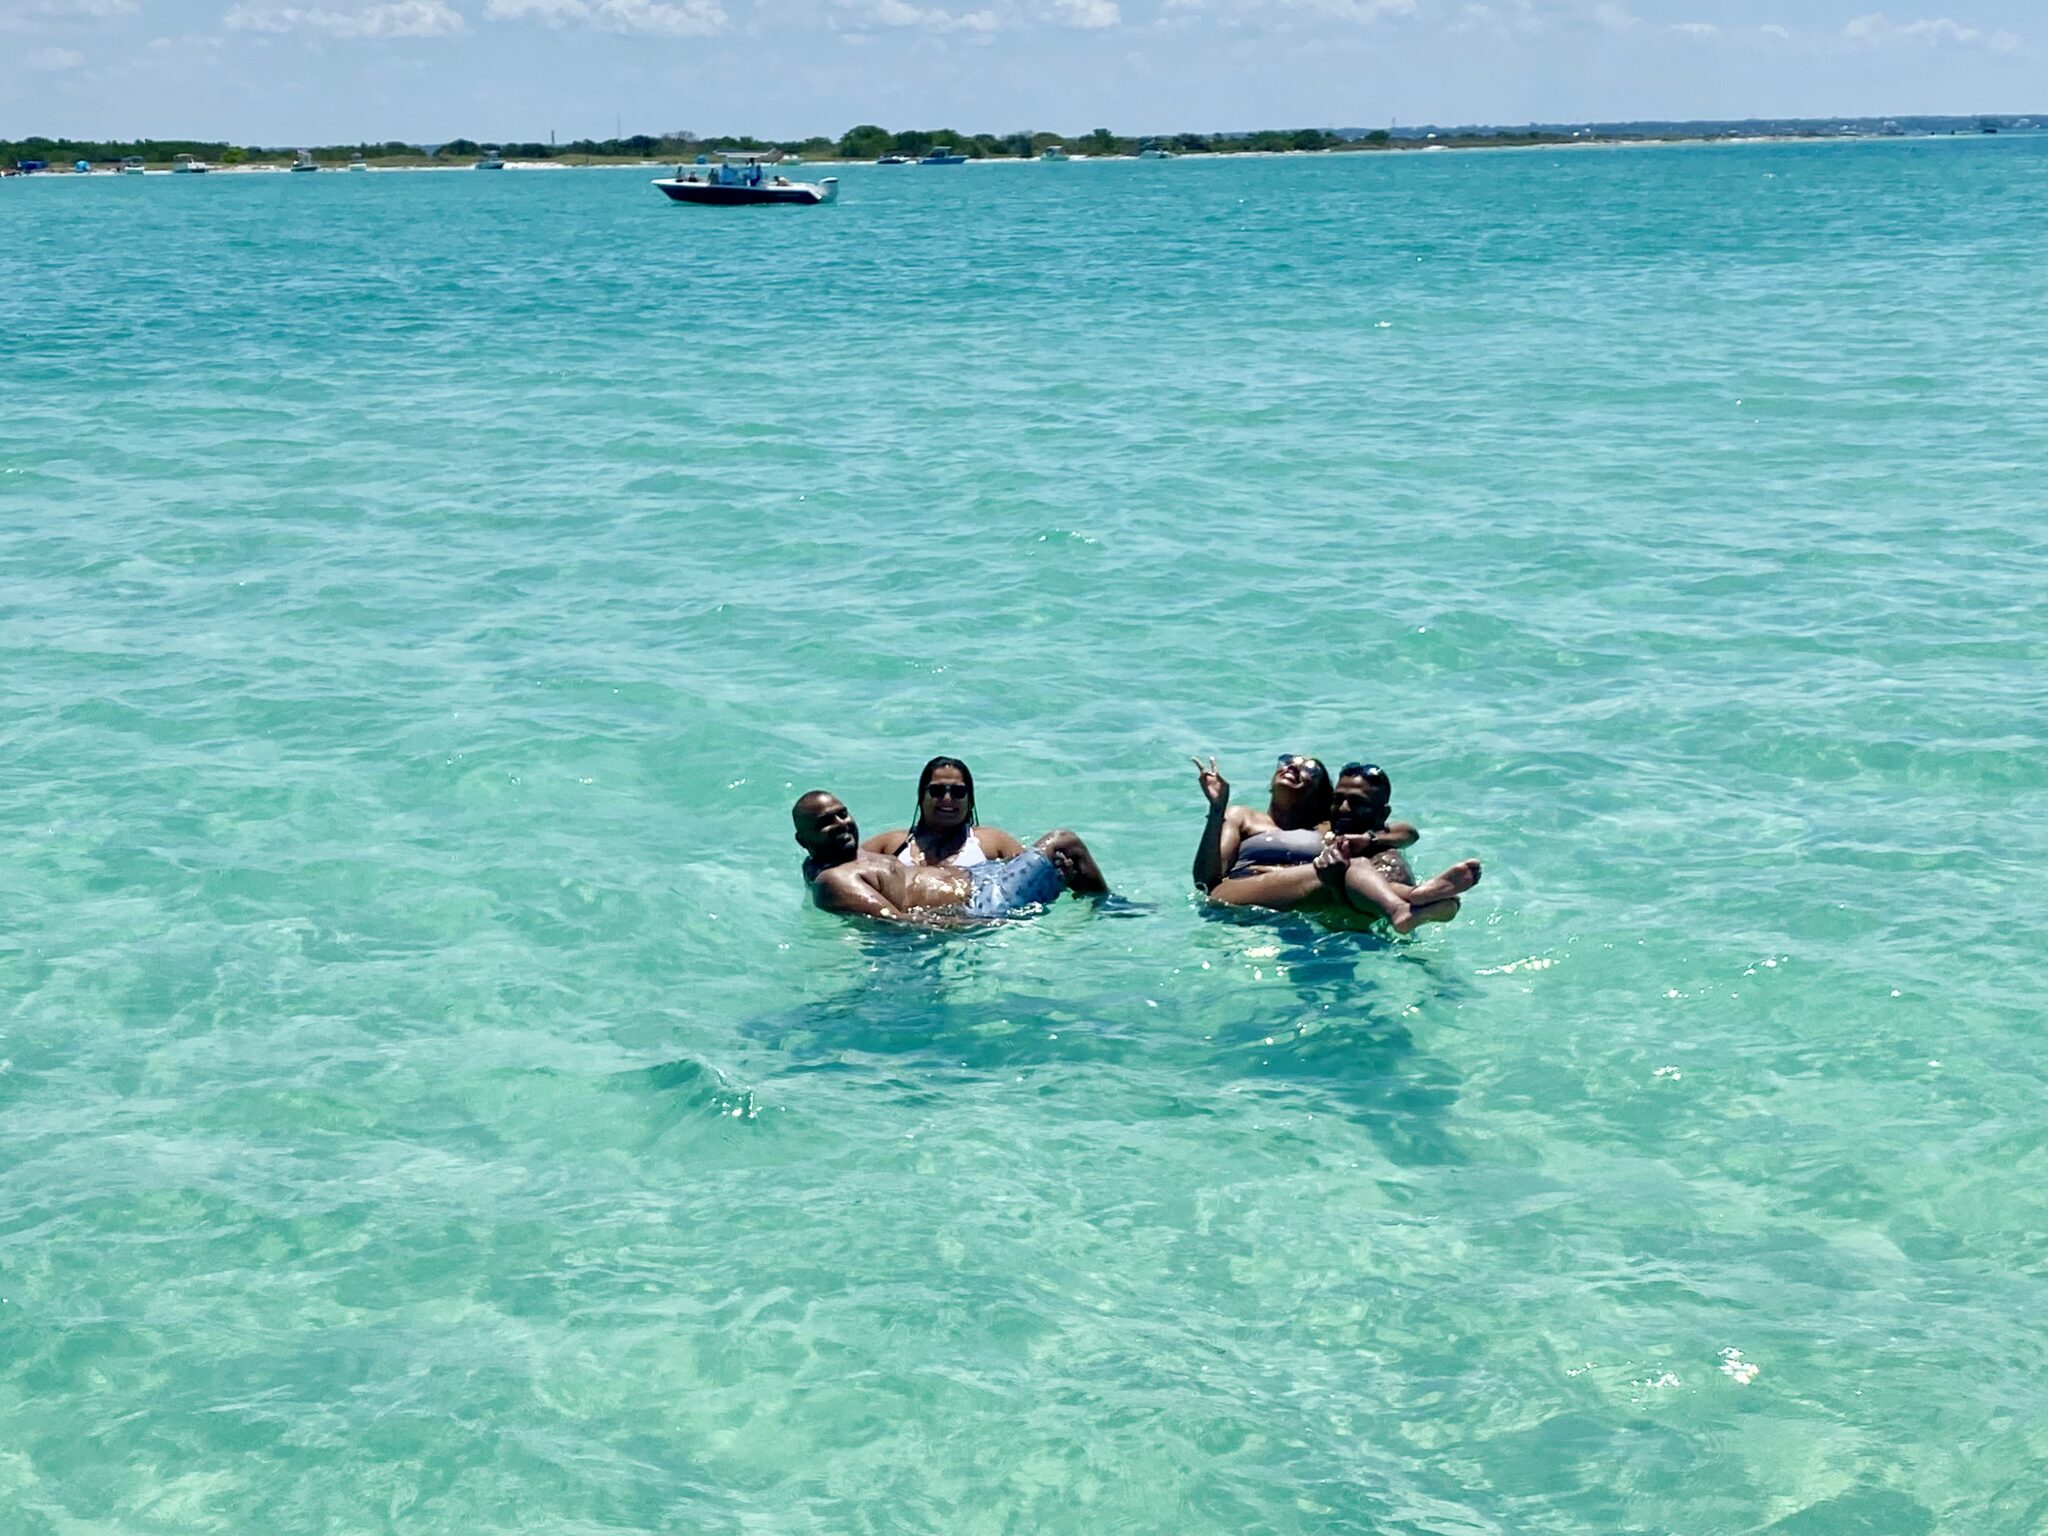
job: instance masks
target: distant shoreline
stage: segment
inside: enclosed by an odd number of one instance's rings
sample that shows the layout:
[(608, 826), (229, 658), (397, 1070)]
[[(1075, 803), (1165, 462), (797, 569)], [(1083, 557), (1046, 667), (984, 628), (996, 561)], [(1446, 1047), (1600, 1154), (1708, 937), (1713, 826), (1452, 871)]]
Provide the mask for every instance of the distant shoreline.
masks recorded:
[(1307, 129), (1124, 136), (1100, 128), (1070, 139), (1050, 132), (963, 133), (948, 129), (894, 131), (866, 123), (837, 136), (768, 141), (742, 136), (732, 140), (687, 134), (491, 144), (460, 138), (429, 146), (392, 141), (295, 149), (180, 139), (93, 140), (40, 137), (0, 141), (0, 173), (73, 174), (78, 163), (101, 175), (140, 158), (149, 172), (170, 172), (172, 159), (198, 159), (208, 173), (278, 171), (308, 156), (317, 170), (474, 169), (486, 154), (503, 156), (503, 168), (527, 170), (686, 164), (718, 153), (739, 153), (825, 166), (874, 163), (885, 156), (919, 159), (936, 148), (975, 161), (1038, 161), (1050, 153), (1066, 159), (1192, 158), (1455, 150), (1647, 147), (1669, 144), (1762, 143), (2033, 134), (2048, 130), (2048, 115), (1832, 119), (1791, 118), (1673, 122), (1640, 121), (1509, 126)]
[[(1301, 150), (1175, 151), (1169, 158), (1199, 161), (1220, 161), (1341, 157), (1381, 153), (1512, 152), (1730, 146), (1796, 143), (1866, 143), (1879, 138), (1900, 141), (1978, 137), (1952, 131), (1885, 135), (1822, 133), (1713, 134), (1519, 141), (1490, 138), (1412, 139)], [(634, 158), (580, 156), (540, 160), (504, 160), (501, 169), (510, 172), (561, 172), (583, 170), (662, 169), (692, 162), (671, 157)], [(360, 171), (348, 164), (322, 164), (317, 169), (323, 174), (470, 173), (478, 169), (474, 163), (453, 163), (424, 156), (365, 160)], [(290, 174), (291, 164), (279, 159), (253, 163), (209, 164), (203, 174), (240, 176)], [(796, 168), (875, 165), (873, 159), (806, 155), (782, 157)], [(102, 161), (85, 174), (68, 165), (48, 165), (33, 176), (108, 177), (123, 174), (119, 166)], [(1046, 163), (1037, 157), (987, 156), (967, 160), (968, 165), (1036, 165)], [(1141, 161), (1136, 153), (1082, 154), (1055, 163)], [(153, 177), (179, 174), (168, 161), (146, 161), (143, 174)], [(762, 151), (762, 160), (775, 163), (774, 151)], [(17, 179), (18, 172), (6, 167), (0, 175)]]

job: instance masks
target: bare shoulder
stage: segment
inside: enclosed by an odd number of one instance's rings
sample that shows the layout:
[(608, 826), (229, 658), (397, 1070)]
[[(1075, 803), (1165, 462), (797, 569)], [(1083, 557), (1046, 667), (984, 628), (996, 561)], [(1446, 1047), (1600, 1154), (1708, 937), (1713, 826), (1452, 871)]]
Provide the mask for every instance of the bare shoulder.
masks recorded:
[(1003, 829), (986, 825), (979, 825), (974, 828), (974, 834), (984, 853), (992, 860), (1002, 860), (1017, 857), (1024, 851), (1024, 845), (1010, 833)]
[(1230, 821), (1243, 834), (1253, 834), (1277, 829), (1277, 824), (1268, 812), (1241, 805), (1231, 805), (1228, 815)]
[(862, 841), (861, 848), (865, 851), (891, 856), (900, 851), (907, 841), (909, 834), (907, 828), (895, 828), (876, 833)]

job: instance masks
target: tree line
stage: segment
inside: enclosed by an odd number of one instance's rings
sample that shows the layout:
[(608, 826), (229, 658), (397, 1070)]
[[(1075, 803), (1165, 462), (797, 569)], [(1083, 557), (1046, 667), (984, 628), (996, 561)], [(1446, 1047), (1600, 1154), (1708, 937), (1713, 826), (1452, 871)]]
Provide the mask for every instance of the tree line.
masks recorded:
[[(1046, 132), (971, 134), (945, 128), (894, 130), (863, 123), (835, 139), (822, 136), (787, 140), (766, 140), (744, 135), (703, 137), (687, 131), (552, 143), (478, 141), (461, 137), (433, 147), (394, 141), (309, 147), (316, 161), (339, 164), (359, 154), (366, 160), (474, 159), (489, 144), (511, 160), (688, 159), (719, 148), (870, 161), (888, 153), (920, 157), (939, 144), (971, 158), (1032, 158), (1055, 143), (1088, 155), (1134, 154), (1155, 146), (1183, 154), (1322, 150), (1346, 144), (1338, 134), (1318, 129), (1274, 130), (1229, 134), (1119, 135), (1103, 127), (1072, 137)], [(289, 162), (296, 148), (236, 145), (221, 141), (150, 139), (98, 141), (39, 137), (0, 141), (0, 166), (36, 160), (60, 166), (83, 160), (99, 165), (133, 156), (157, 164), (182, 154), (225, 165)], [(1366, 136), (1366, 144), (1384, 144), (1389, 137), (1384, 130)]]

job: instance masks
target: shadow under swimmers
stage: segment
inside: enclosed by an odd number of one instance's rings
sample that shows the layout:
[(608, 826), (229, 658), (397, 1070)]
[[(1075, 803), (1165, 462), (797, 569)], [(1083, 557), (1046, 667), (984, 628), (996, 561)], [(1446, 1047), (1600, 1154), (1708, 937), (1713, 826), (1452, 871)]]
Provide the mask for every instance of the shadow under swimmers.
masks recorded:
[(1275, 1102), (1322, 1109), (1364, 1126), (1391, 1161), (1404, 1166), (1455, 1165), (1467, 1160), (1445, 1123), (1459, 1095), (1460, 1076), (1449, 1062), (1419, 1047), (1410, 1023), (1458, 1000), (1465, 990), (1459, 974), (1427, 951), (1367, 933), (1331, 929), (1297, 914), (1253, 914), (1242, 909), (1210, 908), (1211, 920), (1265, 941), (1244, 952), (1240, 963), (1257, 962), (1268, 974), (1251, 1009), (1236, 1008), (1211, 1031), (1212, 1068), (1230, 1074), (1239, 1088)]

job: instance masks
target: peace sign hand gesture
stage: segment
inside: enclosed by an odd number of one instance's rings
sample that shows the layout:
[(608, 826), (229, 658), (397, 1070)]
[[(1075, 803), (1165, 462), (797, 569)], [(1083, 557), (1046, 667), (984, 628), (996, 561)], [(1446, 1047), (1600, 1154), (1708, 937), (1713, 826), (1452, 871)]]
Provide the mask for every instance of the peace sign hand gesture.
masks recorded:
[(1198, 771), (1202, 791), (1212, 808), (1219, 810), (1226, 809), (1229, 801), (1230, 786), (1220, 773), (1213, 755), (1205, 766), (1199, 757), (1191, 758)]

